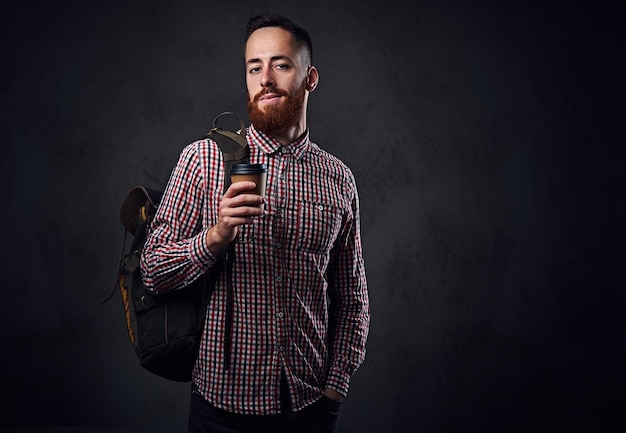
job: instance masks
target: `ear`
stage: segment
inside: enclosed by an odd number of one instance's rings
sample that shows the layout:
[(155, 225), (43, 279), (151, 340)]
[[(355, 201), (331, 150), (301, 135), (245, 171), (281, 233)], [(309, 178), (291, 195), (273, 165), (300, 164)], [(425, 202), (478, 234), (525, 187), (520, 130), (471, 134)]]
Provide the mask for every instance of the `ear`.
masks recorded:
[(306, 89), (310, 92), (312, 92), (317, 86), (319, 82), (319, 74), (317, 70), (314, 66), (310, 66), (307, 75), (307, 84)]

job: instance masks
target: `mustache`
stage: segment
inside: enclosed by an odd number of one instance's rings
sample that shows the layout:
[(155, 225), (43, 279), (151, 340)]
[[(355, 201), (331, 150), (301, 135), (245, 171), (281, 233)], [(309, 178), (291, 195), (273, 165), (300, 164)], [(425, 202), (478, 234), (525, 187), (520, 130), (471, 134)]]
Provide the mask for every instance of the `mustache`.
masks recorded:
[(253, 101), (255, 103), (259, 101), (261, 97), (262, 97), (268, 94), (272, 94), (280, 96), (289, 96), (288, 92), (284, 90), (276, 88), (268, 88), (261, 91), (254, 96)]

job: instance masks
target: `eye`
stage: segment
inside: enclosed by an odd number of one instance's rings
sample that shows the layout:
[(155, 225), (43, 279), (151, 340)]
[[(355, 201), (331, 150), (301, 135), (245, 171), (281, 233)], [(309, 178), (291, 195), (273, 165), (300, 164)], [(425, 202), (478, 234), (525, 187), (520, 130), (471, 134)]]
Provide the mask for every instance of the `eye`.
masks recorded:
[(260, 72), (261, 68), (259, 67), (252, 67), (249, 71), (249, 73), (253, 74), (256, 73)]
[(289, 65), (285, 63), (275, 64), (275, 68), (282, 70), (284, 70), (289, 69)]

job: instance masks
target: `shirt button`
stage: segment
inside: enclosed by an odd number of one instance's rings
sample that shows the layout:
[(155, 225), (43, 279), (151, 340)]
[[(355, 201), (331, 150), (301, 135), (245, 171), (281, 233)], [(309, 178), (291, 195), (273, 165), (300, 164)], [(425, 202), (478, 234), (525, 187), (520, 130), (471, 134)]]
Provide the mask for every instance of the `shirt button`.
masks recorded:
[(277, 314), (278, 318), (282, 318), (284, 317), (284, 313), (282, 312), (280, 312)]
[(276, 279), (277, 282), (281, 282), (282, 280), (282, 276), (277, 276)]
[(282, 345), (279, 346), (279, 351), (283, 352), (285, 349), (286, 348)]

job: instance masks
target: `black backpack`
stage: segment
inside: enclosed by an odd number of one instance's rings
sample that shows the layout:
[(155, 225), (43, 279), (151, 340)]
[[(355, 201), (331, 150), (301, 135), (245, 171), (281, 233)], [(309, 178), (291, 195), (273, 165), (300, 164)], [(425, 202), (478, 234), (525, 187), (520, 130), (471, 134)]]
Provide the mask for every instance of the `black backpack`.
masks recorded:
[[(234, 254), (229, 254), (228, 263), (225, 258), (226, 248), (234, 248), (232, 243), (218, 254), (218, 260), (209, 273), (186, 288), (163, 294), (155, 295), (147, 291), (142, 281), (139, 264), (139, 260), (146, 238), (146, 230), (155, 214), (163, 193), (143, 186), (136, 186), (130, 190), (124, 199), (120, 211), (120, 218), (124, 231), (116, 284), (111, 294), (102, 303), (108, 301), (119, 287), (123, 302), (128, 336), (142, 367), (159, 376), (176, 381), (185, 382), (191, 380), (191, 373), (197, 357), (207, 307), (218, 275), (225, 265), (231, 271)], [(247, 162), (249, 153), (246, 138), (246, 128), (242, 120), (232, 112), (224, 112), (215, 118), (212, 129), (204, 136), (215, 141), (222, 151), (224, 166), (224, 192), (230, 184), (229, 168), (235, 163)], [(231, 275), (228, 279), (226, 321), (227, 337), (225, 343), (226, 369), (229, 363), (232, 298)], [(223, 130), (217, 126), (218, 119), (225, 115), (232, 115), (238, 118), (241, 127), (239, 132)], [(128, 233), (133, 237), (130, 247), (125, 246)]]

